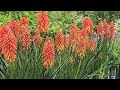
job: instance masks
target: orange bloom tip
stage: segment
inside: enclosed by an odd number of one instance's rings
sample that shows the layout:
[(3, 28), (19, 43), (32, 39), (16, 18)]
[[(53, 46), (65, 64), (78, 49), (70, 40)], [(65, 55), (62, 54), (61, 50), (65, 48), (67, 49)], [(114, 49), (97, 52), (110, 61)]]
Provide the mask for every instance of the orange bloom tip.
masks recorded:
[(10, 27), (12, 31), (17, 38), (18, 40), (20, 31), (19, 23), (13, 19), (10, 21)]
[(89, 24), (90, 26), (90, 20), (86, 15), (83, 20), (83, 28), (86, 30), (90, 29)]
[(23, 17), (21, 18), (20, 19), (20, 24), (23, 25), (28, 25), (29, 24), (29, 20), (27, 18)]
[(69, 64), (72, 64), (73, 62), (73, 60), (71, 56), (70, 59), (68, 61)]
[(105, 30), (105, 37), (108, 39), (112, 38), (111, 37), (110, 25), (108, 25)]
[(73, 60), (71, 58), (69, 61), (69, 64), (73, 64)]
[(91, 40), (93, 39), (89, 40), (88, 44), (88, 48), (93, 52), (95, 48), (95, 45), (93, 40)]
[(87, 32), (88, 30), (89, 35), (92, 35), (94, 31), (94, 25), (91, 19), (87, 17), (84, 17), (83, 22), (83, 27)]
[(103, 24), (101, 23), (100, 22), (97, 28), (97, 34), (100, 36), (102, 36), (104, 31), (103, 28)]
[(112, 38), (113, 37), (115, 33), (114, 22), (112, 21), (111, 20), (110, 25), (111, 37)]
[(47, 32), (48, 30), (49, 25), (50, 21), (50, 20), (47, 13), (43, 12), (43, 11), (39, 12), (38, 11), (38, 15), (37, 19), (39, 27), (39, 28), (41, 31), (42, 32)]
[(69, 36), (70, 40), (70, 45), (72, 45), (72, 46), (76, 45), (78, 41), (79, 29), (75, 24), (72, 24), (71, 27), (70, 34), (70, 38)]
[(108, 25), (107, 20), (105, 18), (103, 21), (103, 26), (104, 30), (106, 30)]

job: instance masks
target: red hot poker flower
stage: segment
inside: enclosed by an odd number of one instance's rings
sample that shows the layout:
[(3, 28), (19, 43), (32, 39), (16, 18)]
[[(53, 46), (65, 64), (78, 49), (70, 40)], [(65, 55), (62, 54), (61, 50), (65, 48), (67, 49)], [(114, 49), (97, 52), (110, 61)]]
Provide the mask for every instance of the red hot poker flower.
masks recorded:
[(81, 54), (79, 55), (84, 55), (84, 54), (86, 50), (86, 43), (85, 39), (81, 38), (78, 43), (77, 48), (78, 49), (77, 52)]
[(83, 22), (83, 27), (86, 31), (89, 30), (90, 30), (90, 19), (88, 17), (84, 17)]
[(105, 18), (103, 21), (103, 27), (104, 31), (107, 29), (108, 25), (107, 20)]
[(37, 21), (38, 21), (39, 28), (41, 31), (42, 32), (47, 32), (48, 30), (50, 20), (47, 14), (46, 13), (41, 11), (41, 12), (38, 13)]
[(102, 36), (104, 31), (103, 28), (103, 24), (101, 23), (100, 22), (97, 28), (97, 34), (100, 36)]
[(44, 43), (44, 45), (42, 53), (42, 57), (43, 61), (42, 59), (44, 68), (48, 69), (49, 67), (51, 69), (53, 67), (54, 63), (55, 55), (54, 44), (52, 40), (52, 38), (47, 38)]
[(108, 25), (105, 30), (105, 37), (108, 39), (112, 38), (111, 37), (110, 25)]
[(90, 22), (90, 27), (89, 34), (92, 35), (93, 35), (94, 31), (94, 25), (91, 19)]
[(83, 30), (80, 30), (79, 35), (80, 40), (81, 39), (85, 39), (86, 43), (88, 39), (87, 31), (85, 29), (81, 29)]
[(64, 49), (64, 34), (62, 33), (62, 29), (59, 29), (57, 33), (56, 32), (55, 42), (56, 48), (59, 50), (57, 51), (62, 50)]
[(80, 53), (80, 55), (84, 55), (84, 54), (86, 50), (86, 43), (88, 39), (87, 32), (85, 29), (81, 29), (83, 30), (80, 30), (79, 35), (79, 39), (77, 43), (76, 52), (76, 53)]
[(83, 20), (83, 27), (87, 32), (88, 30), (89, 35), (92, 35), (94, 31), (94, 25), (91, 19), (90, 21), (90, 18), (86, 17), (85, 17)]
[(10, 27), (17, 39), (19, 39), (19, 35), (20, 31), (19, 23), (13, 19), (10, 21)]
[[(3, 40), (1, 44), (2, 49), (2, 53), (3, 53), (7, 61), (8, 60), (10, 62), (14, 62), (16, 58), (17, 42), (17, 40), (10, 28), (6, 27), (6, 31), (9, 31), (5, 34), (7, 35), (3, 38)], [(4, 31), (5, 31), (5, 30), (4, 29)]]
[(42, 42), (42, 38), (39, 33), (37, 34), (36, 35), (34, 32), (33, 41), (38, 48), (40, 46)]
[(74, 24), (71, 25), (70, 36), (70, 44), (72, 47), (72, 51), (75, 52), (77, 50), (75, 50), (77, 46), (78, 39), (79, 33), (79, 28)]
[(20, 27), (20, 39), (19, 37), (20, 42), (22, 45), (23, 49), (26, 48), (28, 49), (31, 45), (32, 41), (31, 40), (31, 36), (29, 26), (25, 25), (26, 26), (23, 25), (21, 26)]
[(92, 53), (94, 51), (95, 47), (94, 41), (91, 39), (90, 41), (89, 39), (88, 46), (88, 47), (91, 51)]
[(78, 31), (79, 33), (79, 28), (74, 24), (71, 25), (70, 36), (70, 44), (74, 47), (72, 48), (76, 47), (76, 46), (78, 39), (78, 33), (79, 35)]
[(115, 22), (111, 21), (110, 25), (111, 37), (111, 39), (114, 35), (115, 34), (114, 23)]
[(66, 48), (69, 48), (70, 44), (69, 43), (69, 36), (66, 35), (64, 38), (64, 43)]
[(29, 20), (27, 18), (23, 17), (21, 18), (20, 19), (20, 25), (29, 25)]
[(7, 35), (9, 31), (9, 30), (6, 25), (5, 25), (1, 27), (0, 30), (0, 46), (3, 40)]

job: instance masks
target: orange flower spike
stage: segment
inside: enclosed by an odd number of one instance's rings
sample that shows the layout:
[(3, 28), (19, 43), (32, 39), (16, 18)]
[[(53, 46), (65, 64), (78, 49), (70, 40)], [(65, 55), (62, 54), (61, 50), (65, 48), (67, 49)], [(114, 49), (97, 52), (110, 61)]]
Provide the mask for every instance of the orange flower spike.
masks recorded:
[(10, 27), (13, 32), (18, 40), (19, 37), (20, 30), (19, 23), (14, 20), (13, 18), (10, 22)]
[(106, 28), (105, 33), (105, 37), (108, 39), (112, 38), (111, 37), (110, 25), (109, 24)]
[(42, 36), (41, 38), (40, 34), (34, 34), (33, 39), (33, 41), (38, 48), (41, 44), (42, 42)]
[(42, 53), (42, 60), (44, 68), (48, 69), (49, 67), (51, 69), (53, 67), (54, 63), (55, 56), (54, 43), (53, 44), (52, 38), (47, 38), (44, 43), (44, 45)]
[(84, 55), (84, 54), (86, 50), (86, 43), (85, 38), (84, 40), (83, 38), (79, 40), (78, 45), (78, 50), (80, 53), (80, 55)]
[(108, 24), (106, 19), (103, 20), (103, 24), (104, 32), (107, 28)]
[(57, 33), (56, 34), (55, 38), (55, 42), (56, 48), (59, 50), (57, 51), (62, 50), (64, 49), (64, 34), (62, 33), (62, 29), (59, 29)]
[(29, 25), (29, 20), (27, 18), (23, 17), (21, 18), (20, 19), (20, 25)]
[(100, 36), (104, 35), (103, 34), (103, 24), (101, 23), (100, 22), (97, 28), (97, 34)]
[(85, 39), (86, 42), (88, 39), (87, 31), (85, 29), (81, 29), (83, 30), (80, 30), (80, 34), (79, 35), (80, 39)]
[(43, 11), (39, 12), (38, 11), (38, 15), (37, 19), (39, 27), (39, 28), (41, 31), (42, 32), (47, 32), (48, 30), (49, 25), (50, 21), (50, 20), (47, 13), (43, 12)]
[(91, 39), (90, 41), (89, 39), (88, 46), (88, 47), (91, 51), (92, 53), (94, 51), (95, 47), (94, 41)]
[(89, 34), (92, 35), (93, 35), (94, 31), (94, 25), (91, 19), (90, 22), (90, 29)]
[[(90, 30), (90, 19), (88, 17), (84, 17), (83, 22), (83, 27), (86, 31)], [(91, 25), (92, 25), (92, 24), (91, 23)]]
[(69, 41), (69, 36), (65, 36), (64, 39), (64, 43), (66, 48), (69, 48), (69, 44), (70, 46)]
[(87, 32), (88, 30), (88, 32), (91, 36), (94, 32), (94, 25), (91, 19), (87, 17), (84, 17), (83, 22), (83, 27)]
[(86, 42), (84, 41), (80, 43), (80, 48), (81, 46), (80, 51), (81, 55), (83, 55), (85, 53), (86, 49)]
[(9, 31), (9, 30), (5, 25), (1, 27), (0, 30), (0, 46), (3, 40), (7, 35)]
[(20, 25), (20, 39), (19, 37), (20, 43), (23, 45), (21, 46), (25, 48), (26, 46), (27, 50), (31, 45), (32, 42), (31, 37), (30, 29), (29, 29), (28, 25), (24, 25), (26, 26), (22, 25), (21, 27)]
[(7, 61), (8, 60), (10, 62), (14, 62), (16, 58), (17, 42), (17, 40), (15, 36), (11, 30), (10, 28), (5, 28), (8, 29), (8, 34), (7, 35), (3, 40), (1, 45), (2, 49), (2, 53), (3, 53)]
[(88, 37), (87, 32), (85, 29), (83, 29), (79, 31), (79, 39), (77, 43), (77, 46), (75, 50), (76, 53), (80, 52), (81, 55), (84, 54), (85, 50), (86, 52), (86, 42), (88, 41)]
[(7, 27), (7, 25), (4, 25), (0, 27), (0, 54), (2, 54), (2, 49), (1, 45), (5, 37), (7, 37), (9, 30)]
[(74, 24), (71, 25), (70, 36), (70, 45), (71, 43), (74, 47), (77, 43), (78, 39), (78, 33), (79, 35), (78, 31), (79, 33), (79, 28)]
[(111, 38), (114, 36), (115, 32), (114, 26), (114, 22), (112, 20), (110, 23), (110, 28), (111, 34)]

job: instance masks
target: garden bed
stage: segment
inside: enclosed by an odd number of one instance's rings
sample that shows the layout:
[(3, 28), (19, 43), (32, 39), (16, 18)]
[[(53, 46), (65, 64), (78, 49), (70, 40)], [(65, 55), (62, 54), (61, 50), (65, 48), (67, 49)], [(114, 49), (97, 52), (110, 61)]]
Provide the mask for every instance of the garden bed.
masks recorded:
[[(5, 79), (119, 79), (119, 52), (120, 48), (118, 47), (119, 43), (119, 34), (116, 30), (117, 25), (114, 21), (114, 17), (104, 18), (99, 18), (98, 17), (99, 21), (92, 17), (99, 14), (95, 12), (89, 12), (89, 16), (85, 16), (87, 12), (69, 12), (61, 11), (63, 12), (47, 11), (41, 11), (39, 12), (27, 12), (23, 13), (17, 12), (4, 12), (6, 13), (1, 12), (0, 14), (3, 18), (1, 19), (0, 36), (0, 78)], [(6, 14), (7, 18), (5, 20), (4, 18)], [(98, 15), (101, 16), (103, 15)]]

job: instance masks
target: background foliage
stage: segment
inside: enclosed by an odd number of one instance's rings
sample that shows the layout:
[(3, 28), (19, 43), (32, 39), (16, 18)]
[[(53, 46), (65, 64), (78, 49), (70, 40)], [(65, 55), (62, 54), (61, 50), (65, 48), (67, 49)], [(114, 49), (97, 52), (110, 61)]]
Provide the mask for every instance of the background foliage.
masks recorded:
[[(118, 30), (119, 26), (118, 25), (120, 21), (120, 11), (46, 11), (48, 14), (51, 21), (50, 23), (49, 32), (56, 32), (59, 28), (63, 28), (65, 32), (68, 32), (69, 28), (70, 28), (69, 25), (70, 24), (74, 22), (75, 23), (80, 27), (81, 27), (81, 23), (84, 17), (85, 16), (89, 16), (92, 20), (94, 23), (95, 27), (96, 29), (96, 27), (100, 21), (102, 21), (105, 17), (108, 21), (109, 23), (112, 20), (114, 20), (115, 24), (116, 27), (119, 32), (119, 28)], [(37, 14), (36, 16), (37, 11), (4, 11), (0, 12), (0, 26), (7, 23), (12, 19), (10, 18), (13, 18), (17, 20), (19, 20), (21, 16), (22, 17), (27, 17), (29, 19), (30, 23), (30, 25), (31, 31), (35, 31), (34, 30), (37, 26), (37, 18), (36, 20)]]

